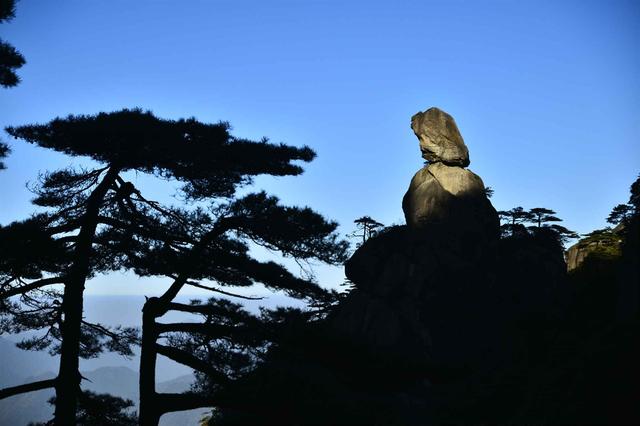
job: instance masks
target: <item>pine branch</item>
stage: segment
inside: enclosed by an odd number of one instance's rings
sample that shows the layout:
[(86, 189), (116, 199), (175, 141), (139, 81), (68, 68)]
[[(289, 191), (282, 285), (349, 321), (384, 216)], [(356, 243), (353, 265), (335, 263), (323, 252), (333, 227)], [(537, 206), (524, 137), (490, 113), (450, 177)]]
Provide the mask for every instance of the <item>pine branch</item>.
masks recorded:
[(64, 284), (64, 277), (50, 277), (52, 278), (41, 279), (22, 286), (13, 288), (2, 292), (0, 292), (0, 299), (3, 299), (18, 295), (23, 294), (35, 289), (54, 284)]
[(44, 380), (21, 385), (0, 389), (0, 400), (16, 395), (29, 392), (50, 388), (55, 387), (57, 379), (47, 379), (49, 380)]
[[(216, 223), (200, 240), (193, 248), (190, 254), (190, 263), (196, 260), (211, 242), (236, 226), (242, 221), (236, 217), (224, 217), (219, 219)], [(189, 279), (191, 271), (188, 267), (184, 267), (182, 271), (176, 278), (173, 283), (169, 288), (159, 299), (160, 304), (162, 307), (157, 316), (162, 316), (166, 311), (166, 304), (170, 303), (176, 296)]]
[(190, 280), (185, 282), (185, 284), (198, 288), (234, 297), (247, 300), (261, 300), (265, 297), (251, 296), (245, 296), (215, 288), (213, 287), (205, 286), (196, 282)]
[(177, 332), (192, 333), (198, 333), (221, 338), (229, 337), (233, 334), (239, 331), (238, 327), (227, 326), (218, 324), (206, 323), (157, 323), (157, 329), (159, 333)]
[(205, 362), (194, 356), (182, 350), (158, 344), (155, 345), (157, 353), (166, 357), (172, 360), (201, 372), (207, 375), (220, 383), (226, 383), (230, 382), (229, 378), (223, 373), (212, 367), (209, 363)]
[(215, 315), (220, 313), (220, 309), (218, 306), (204, 305), (189, 305), (173, 302), (168, 304), (168, 310), (174, 310), (183, 312), (196, 313), (206, 315)]

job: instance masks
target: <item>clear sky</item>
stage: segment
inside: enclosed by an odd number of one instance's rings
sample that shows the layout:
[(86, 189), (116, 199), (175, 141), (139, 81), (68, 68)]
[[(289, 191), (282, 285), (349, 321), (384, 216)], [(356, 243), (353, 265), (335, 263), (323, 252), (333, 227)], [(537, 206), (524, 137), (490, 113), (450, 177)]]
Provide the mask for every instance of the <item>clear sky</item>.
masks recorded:
[[(341, 223), (343, 233), (351, 232), (353, 219), (366, 214), (386, 224), (403, 222), (401, 200), (412, 176), (422, 165), (418, 143), (409, 126), (411, 115), (434, 105), (453, 115), (471, 152), (471, 167), (496, 192), (492, 200), (497, 209), (541, 206), (555, 209), (568, 227), (583, 233), (603, 226), (611, 207), (628, 199), (628, 188), (640, 171), (640, 1), (311, 1), (71, 1), (21, 0), (14, 21), (0, 26), (0, 36), (22, 52), (28, 63), (18, 72), (23, 81), (17, 88), (0, 90), (0, 126), (41, 122), (71, 113), (94, 113), (140, 106), (168, 119), (193, 116), (203, 121), (230, 121), (237, 136), (312, 146), (319, 156), (301, 177), (259, 179), (256, 186), (277, 194), (288, 203), (308, 205)], [(25, 184), (40, 172), (69, 164), (68, 158), (12, 140), (2, 136), (14, 149), (0, 175), (0, 224), (25, 217), (33, 211)], [(89, 292), (138, 292), (129, 285), (89, 287)], [(331, 285), (340, 280), (340, 272), (320, 271), (320, 279)], [(146, 181), (147, 192), (162, 198), (167, 189)]]

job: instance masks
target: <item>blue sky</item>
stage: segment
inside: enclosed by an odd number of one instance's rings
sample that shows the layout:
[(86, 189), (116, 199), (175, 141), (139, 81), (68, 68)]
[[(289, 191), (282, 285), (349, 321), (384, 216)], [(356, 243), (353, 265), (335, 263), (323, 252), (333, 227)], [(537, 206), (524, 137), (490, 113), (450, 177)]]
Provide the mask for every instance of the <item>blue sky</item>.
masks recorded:
[[(412, 176), (422, 165), (418, 143), (409, 126), (411, 114), (436, 105), (454, 116), (469, 148), (471, 167), (496, 192), (492, 200), (497, 209), (544, 206), (556, 210), (568, 228), (584, 233), (603, 226), (611, 207), (628, 199), (628, 188), (640, 171), (640, 2), (634, 1), (298, 1), (51, 1), (21, 0), (14, 21), (0, 26), (0, 35), (23, 53), (28, 63), (18, 72), (23, 80), (19, 87), (0, 91), (0, 126), (41, 122), (71, 113), (91, 113), (140, 106), (167, 118), (194, 116), (203, 121), (230, 121), (237, 136), (312, 146), (319, 156), (298, 178), (260, 178), (255, 185), (280, 196), (287, 203), (308, 205), (341, 223), (343, 234), (351, 231), (354, 218), (367, 214), (386, 224), (402, 222), (401, 200)], [(24, 182), (35, 179), (38, 172), (67, 165), (70, 159), (4, 137), (14, 149), (0, 178), (0, 224), (23, 218), (33, 211)], [(136, 292), (146, 286), (132, 286), (129, 276), (120, 287), (102, 285), (88, 292)], [(138, 176), (151, 194), (163, 200), (172, 190)], [(340, 280), (340, 272), (321, 269), (318, 277), (329, 285)]]

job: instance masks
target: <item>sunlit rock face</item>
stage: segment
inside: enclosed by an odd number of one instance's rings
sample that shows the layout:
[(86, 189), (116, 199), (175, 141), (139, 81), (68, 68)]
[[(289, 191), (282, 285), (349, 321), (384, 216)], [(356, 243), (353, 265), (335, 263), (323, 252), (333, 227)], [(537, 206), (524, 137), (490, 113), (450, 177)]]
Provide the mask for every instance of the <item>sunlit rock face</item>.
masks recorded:
[(420, 112), (414, 115), (411, 120), (411, 127), (419, 140), (423, 158), (431, 163), (440, 162), (450, 166), (459, 166), (466, 167), (470, 163), (468, 150), (453, 118), (445, 112), (437, 108), (433, 107), (423, 112)]
[(497, 236), (497, 214), (486, 198), (484, 191), (484, 185), (480, 177), (468, 170), (458, 167), (452, 167), (446, 166), (441, 163), (435, 163), (423, 168), (414, 175), (403, 201), (403, 208), (407, 224), (412, 228), (424, 228), (430, 225), (459, 229), (466, 228), (472, 229), (489, 227), (493, 228)]
[(407, 225), (413, 229), (428, 229), (437, 232), (447, 232), (485, 234), (490, 238), (497, 238), (499, 225), (498, 216), (485, 194), (485, 187), (481, 178), (465, 168), (469, 163), (468, 150), (452, 117), (448, 114), (436, 108), (431, 108), (426, 111), (415, 114), (412, 118), (412, 128), (420, 142), (420, 147), (423, 157), (430, 163), (415, 174), (403, 199), (403, 208)]

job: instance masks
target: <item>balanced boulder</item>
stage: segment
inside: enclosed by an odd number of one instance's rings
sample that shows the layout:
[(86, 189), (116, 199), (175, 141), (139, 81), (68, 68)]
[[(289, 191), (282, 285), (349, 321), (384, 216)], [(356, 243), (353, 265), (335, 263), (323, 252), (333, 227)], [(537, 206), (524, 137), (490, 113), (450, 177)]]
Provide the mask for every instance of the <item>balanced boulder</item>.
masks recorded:
[(418, 230), (427, 230), (431, 233), (444, 233), (450, 235), (477, 235), (484, 239), (494, 239), (498, 237), (499, 222), (497, 213), (487, 198), (484, 184), (481, 178), (465, 168), (469, 163), (468, 150), (452, 117), (448, 114), (436, 108), (431, 108), (412, 117), (412, 127), (420, 142), (420, 147), (424, 157), (429, 163), (415, 174), (403, 199), (403, 208), (407, 224), (410, 228)]
[(433, 366), (450, 363), (460, 366), (477, 362), (494, 342), (486, 337), (497, 321), (484, 311), (482, 301), (494, 297), (490, 291), (492, 280), (490, 270), (496, 241), (499, 235), (499, 222), (497, 213), (487, 198), (484, 184), (480, 177), (463, 167), (469, 163), (467, 149), (452, 117), (435, 107), (413, 116), (412, 127), (419, 139), (422, 152), (430, 163), (415, 174), (402, 203), (407, 225), (388, 228), (364, 243), (345, 264), (345, 274), (356, 287), (330, 318), (335, 328), (348, 336), (351, 341), (364, 341), (382, 353), (401, 353), (405, 362), (416, 366), (419, 360)]
[(459, 166), (466, 167), (470, 163), (468, 150), (453, 118), (445, 112), (437, 108), (433, 107), (423, 112), (420, 112), (414, 115), (411, 120), (411, 127), (419, 140), (423, 158), (431, 163), (440, 162), (450, 166)]

